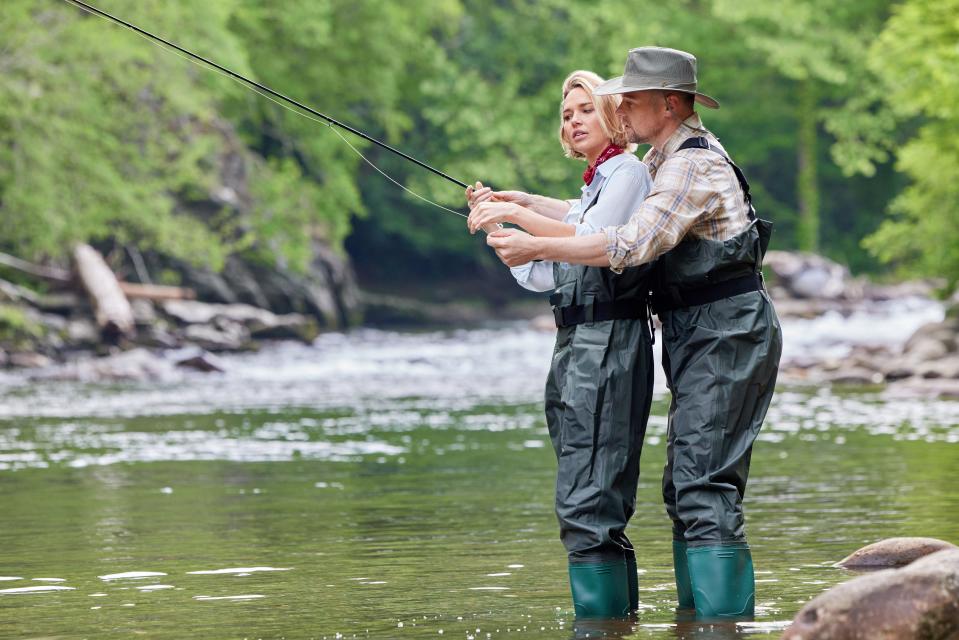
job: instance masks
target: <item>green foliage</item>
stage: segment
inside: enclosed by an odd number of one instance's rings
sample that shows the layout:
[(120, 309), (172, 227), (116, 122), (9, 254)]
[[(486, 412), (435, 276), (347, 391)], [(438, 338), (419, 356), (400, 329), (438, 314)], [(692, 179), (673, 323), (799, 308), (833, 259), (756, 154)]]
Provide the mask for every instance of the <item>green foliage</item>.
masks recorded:
[[(767, 0), (678, 0), (674, 2), (607, 0), (434, 0), (422, 4), (386, 0), (292, 0), (282, 3), (241, 0), (172, 3), (159, 0), (100, 0), (100, 6), (378, 137), (462, 180), (568, 198), (578, 195), (582, 162), (564, 158), (556, 136), (560, 83), (571, 70), (583, 68), (618, 76), (627, 50), (642, 43), (683, 48), (699, 56), (701, 88), (721, 100), (724, 109), (702, 115), (750, 177), (761, 213), (777, 222), (776, 248), (816, 248), (860, 268), (876, 268), (860, 239), (876, 230), (890, 201), (895, 215), (866, 244), (872, 254), (917, 273), (942, 273), (955, 281), (957, 239), (948, 221), (956, 209), (957, 152), (949, 132), (957, 122), (956, 0), (878, 0), (774, 2)], [(97, 241), (138, 247), (218, 267), (232, 251), (301, 269), (310, 261), (314, 239), (347, 245), (358, 265), (376, 264), (380, 273), (433, 278), (503, 270), (479, 237), (468, 236), (462, 219), (430, 206), (402, 191), (354, 154), (332, 131), (140, 37), (63, 3), (6, 0), (0, 22), (0, 212), (5, 225), (0, 247), (26, 258), (65, 257), (74, 241)], [(463, 211), (463, 190), (347, 133), (343, 134), (374, 163), (410, 189)]]
[(0, 342), (12, 349), (27, 348), (36, 340), (43, 337), (46, 331), (42, 325), (31, 320), (22, 308), (16, 306), (0, 304)]
[(905, 273), (945, 278), (949, 289), (954, 289), (959, 281), (959, 164), (959, 145), (955, 133), (959, 124), (959, 79), (955, 71), (959, 66), (959, 0), (910, 0), (897, 7), (870, 53), (870, 63), (882, 76), (886, 109), (901, 119), (918, 123), (918, 133), (899, 148), (897, 167), (913, 181), (891, 202), (893, 216), (863, 243), (883, 261), (899, 263)]

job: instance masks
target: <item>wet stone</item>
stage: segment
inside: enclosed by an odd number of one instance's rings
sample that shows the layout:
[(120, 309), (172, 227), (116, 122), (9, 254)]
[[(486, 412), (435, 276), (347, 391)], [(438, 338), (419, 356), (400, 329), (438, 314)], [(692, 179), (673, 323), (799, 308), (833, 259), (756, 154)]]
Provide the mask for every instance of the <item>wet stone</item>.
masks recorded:
[(204, 372), (223, 372), (227, 369), (225, 363), (214, 355), (206, 352), (201, 352), (174, 361), (178, 367), (193, 369)]
[(852, 569), (901, 567), (907, 565), (924, 556), (946, 549), (957, 549), (956, 545), (949, 542), (934, 538), (922, 537), (898, 537), (887, 539), (862, 547), (837, 563), (837, 566)]
[(218, 327), (207, 325), (190, 325), (184, 330), (183, 337), (188, 341), (210, 351), (235, 351), (247, 348), (250, 341), (250, 332), (242, 325), (237, 323), (221, 322)]
[(951, 549), (931, 554), (901, 569), (888, 569), (861, 576), (832, 588), (812, 600), (802, 608), (783, 636), (783, 640), (948, 640), (959, 636), (959, 550)]
[(52, 360), (45, 355), (33, 352), (16, 352), (9, 355), (8, 362), (10, 366), (22, 368), (43, 368), (52, 365)]
[(148, 326), (154, 323), (157, 319), (157, 314), (154, 304), (150, 300), (142, 299), (135, 299), (130, 302), (133, 312), (135, 321), (137, 325)]

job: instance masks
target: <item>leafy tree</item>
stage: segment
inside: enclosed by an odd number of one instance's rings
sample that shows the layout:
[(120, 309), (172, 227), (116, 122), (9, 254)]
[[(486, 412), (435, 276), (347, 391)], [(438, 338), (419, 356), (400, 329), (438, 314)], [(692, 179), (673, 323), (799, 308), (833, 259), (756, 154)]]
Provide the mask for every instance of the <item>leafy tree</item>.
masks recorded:
[(959, 163), (959, 148), (955, 133), (959, 123), (959, 48), (955, 45), (959, 38), (959, 0), (908, 0), (897, 7), (870, 52), (870, 65), (882, 81), (886, 107), (901, 121), (919, 123), (916, 135), (898, 149), (896, 166), (911, 179), (911, 184), (891, 202), (892, 218), (884, 222), (878, 231), (866, 240), (866, 246), (884, 260), (898, 262), (906, 273), (945, 278), (950, 289), (954, 289), (959, 281)]
[[(208, 189), (212, 185), (211, 159), (223, 146), (212, 93), (233, 90), (208, 74), (185, 73), (179, 60), (127, 32), (87, 16), (65, 4), (11, 0), (5, 3), (0, 37), (6, 48), (0, 63), (0, 208), (5, 224), (4, 243), (26, 256), (62, 256), (74, 241), (114, 238), (121, 243), (139, 243), (183, 256), (208, 255), (215, 263), (229, 247), (202, 220), (182, 212), (176, 199)], [(227, 2), (215, 0), (189, 11), (158, 2), (138, 4), (138, 17), (148, 19), (159, 30), (179, 33), (192, 41), (222, 50), (228, 62), (245, 67), (226, 28)]]

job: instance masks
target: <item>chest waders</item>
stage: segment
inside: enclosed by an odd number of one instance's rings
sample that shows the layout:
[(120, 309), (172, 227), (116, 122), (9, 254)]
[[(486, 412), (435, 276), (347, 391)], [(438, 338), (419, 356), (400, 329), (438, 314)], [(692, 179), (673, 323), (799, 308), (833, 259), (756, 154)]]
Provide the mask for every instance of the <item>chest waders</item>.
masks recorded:
[(725, 242), (688, 238), (658, 259), (652, 306), (662, 321), (663, 366), (672, 395), (663, 484), (664, 503), (673, 525), (673, 557), (680, 608), (694, 608), (698, 618), (753, 616), (755, 589), (752, 560), (745, 535), (742, 505), (753, 446), (773, 395), (782, 345), (781, 331), (776, 313), (762, 285), (761, 266), (771, 232), (771, 223), (754, 217), (748, 184), (739, 168), (704, 138), (690, 138), (679, 149), (698, 148), (721, 154), (735, 171), (750, 211), (750, 226)]
[(647, 311), (650, 268), (637, 266), (617, 275), (608, 269), (556, 263), (554, 267), (555, 291), (550, 298), (558, 330), (545, 393), (546, 422), (558, 463), (555, 499), (555, 509), (560, 528), (560, 537), (568, 553), (571, 591), (577, 618), (622, 618), (639, 607), (635, 552), (624, 531), (635, 510), (640, 455), (652, 398), (653, 363)]

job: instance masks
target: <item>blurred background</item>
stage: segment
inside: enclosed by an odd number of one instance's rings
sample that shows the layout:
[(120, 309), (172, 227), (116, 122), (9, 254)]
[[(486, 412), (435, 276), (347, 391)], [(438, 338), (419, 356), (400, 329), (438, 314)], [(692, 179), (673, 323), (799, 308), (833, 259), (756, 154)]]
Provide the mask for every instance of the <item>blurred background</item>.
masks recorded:
[[(230, 80), (61, 0), (4, 0), (0, 8), (0, 636), (241, 637), (572, 637), (573, 616), (552, 506), (556, 464), (545, 433), (541, 399), (553, 341), (547, 302), (522, 290), (464, 219), (421, 202), (385, 179), (325, 126), (297, 116)], [(642, 552), (640, 617), (609, 637), (733, 639), (777, 637), (809, 599), (852, 576), (833, 563), (864, 544), (895, 536), (932, 536), (959, 543), (959, 299), (954, 292), (959, 275), (959, 0), (673, 0), (429, 0), (415, 3), (386, 0), (96, 0), (95, 5), (367, 132), (461, 180), (567, 198), (578, 197), (584, 164), (564, 157), (557, 137), (561, 82), (575, 68), (620, 76), (628, 48), (653, 44), (689, 50), (699, 58), (700, 88), (723, 104), (701, 114), (748, 176), (759, 215), (775, 222), (766, 280), (783, 324), (785, 346), (777, 393), (756, 447), (746, 505), (759, 585), (756, 620), (722, 629), (676, 618), (669, 526), (660, 498), (669, 397), (658, 368), (631, 539)], [(465, 213), (462, 189), (344, 132), (370, 160), (414, 192)]]
[[(959, 118), (955, 1), (873, 0), (783, 2), (717, 0), (676, 2), (540, 0), (395, 2), (211, 0), (203, 3), (101, 0), (98, 6), (366, 131), (462, 180), (562, 197), (577, 197), (583, 163), (564, 158), (556, 136), (561, 80), (574, 68), (619, 76), (629, 47), (652, 44), (686, 49), (699, 56), (701, 89), (720, 99), (723, 109), (702, 115), (750, 177), (759, 213), (777, 223), (772, 248), (817, 252), (874, 279), (928, 275), (949, 288), (959, 275), (959, 154), (952, 133)], [(63, 1), (8, 0), (2, 9), (0, 63), (0, 251), (34, 262), (67, 265), (74, 242), (90, 242), (126, 281), (192, 286), (204, 300), (246, 302), (280, 311), (312, 311), (325, 327), (361, 322), (365, 307), (356, 289), (438, 302), (464, 301), (495, 313), (522, 294), (480, 239), (465, 232), (464, 220), (414, 199), (377, 174), (331, 132), (218, 75)], [(465, 209), (460, 188), (345, 133), (378, 166), (412, 189), (451, 207)], [(280, 282), (303, 277), (329, 292), (322, 302), (305, 293), (279, 293)], [(0, 276), (17, 282), (18, 275), (0, 266)]]

